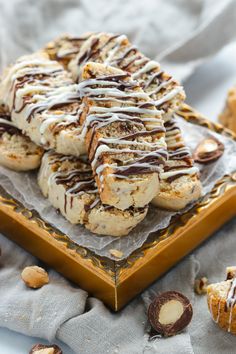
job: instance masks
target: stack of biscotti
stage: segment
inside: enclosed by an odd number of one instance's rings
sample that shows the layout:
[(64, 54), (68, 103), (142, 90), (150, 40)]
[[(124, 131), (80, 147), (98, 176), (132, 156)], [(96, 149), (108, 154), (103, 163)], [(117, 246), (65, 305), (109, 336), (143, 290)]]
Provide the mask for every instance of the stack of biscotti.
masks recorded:
[[(155, 205), (169, 209), (178, 210), (183, 208), (189, 203), (199, 198), (201, 194), (201, 185), (199, 179), (198, 170), (195, 166), (189, 149), (185, 144), (183, 140), (182, 135), (175, 118), (175, 113), (182, 103), (185, 98), (185, 94), (183, 88), (169, 74), (162, 70), (158, 62), (146, 58), (137, 48), (130, 43), (125, 35), (117, 35), (106, 33), (89, 33), (84, 36), (77, 39), (73, 48), (73, 38), (67, 36), (50, 43), (46, 50), (52, 58), (57, 59), (58, 55), (58, 48), (60, 48), (60, 59), (72, 74), (75, 81), (79, 81), (83, 79), (82, 74), (84, 64), (90, 61), (116, 67), (126, 72), (130, 73), (133, 79), (137, 80), (143, 91), (147, 93), (153, 102), (153, 105), (160, 111), (166, 130), (166, 141), (169, 157), (162, 173), (160, 173), (160, 189), (152, 201)], [(63, 56), (61, 49), (67, 47), (66, 42), (68, 42), (70, 50), (70, 60), (67, 60), (67, 56)]]
[[(125, 235), (144, 218), (147, 212), (147, 205), (153, 195), (150, 196), (148, 201), (136, 206), (134, 202), (124, 210), (117, 209), (110, 204), (102, 204), (94, 178), (91, 173), (91, 167), (84, 177), (84, 171), (89, 165), (76, 157), (85, 151), (85, 140), (80, 118), (85, 109), (81, 101), (78, 85), (73, 82), (68, 72), (64, 70), (62, 65), (49, 59), (45, 53), (39, 52), (32, 55), (20, 58), (14, 65), (7, 69), (3, 75), (0, 90), (1, 97), (11, 112), (11, 118), (18, 131), (22, 131), (30, 137), (34, 143), (40, 145), (46, 150), (55, 150), (45, 154), (40, 168), (38, 180), (44, 195), (49, 197), (52, 204), (72, 223), (80, 223), (85, 225), (88, 229), (100, 234), (118, 236)], [(158, 189), (158, 173), (152, 173), (155, 180), (154, 187)]]
[(185, 97), (183, 88), (165, 72), (161, 70), (159, 64), (148, 59), (129, 43), (127, 37), (102, 33), (88, 33), (80, 37), (64, 36), (48, 44), (46, 48), (33, 54), (19, 58), (16, 63), (5, 70), (0, 85), (0, 97), (11, 114), (11, 121), (18, 133), (14, 132), (14, 137), (19, 134), (42, 150), (48, 150), (43, 156), (38, 177), (38, 182), (44, 196), (73, 224), (82, 224), (94, 233), (115, 236), (127, 235), (146, 215), (150, 201), (164, 208), (177, 210), (182, 208), (199, 197), (201, 190), (197, 168), (193, 166), (193, 162), (189, 149), (185, 146), (180, 129), (176, 124), (175, 113)]

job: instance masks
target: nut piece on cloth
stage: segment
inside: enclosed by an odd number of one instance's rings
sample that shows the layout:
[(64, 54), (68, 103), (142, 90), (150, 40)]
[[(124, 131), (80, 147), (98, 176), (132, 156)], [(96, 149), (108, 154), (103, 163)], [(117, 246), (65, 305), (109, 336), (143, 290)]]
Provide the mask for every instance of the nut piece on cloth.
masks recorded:
[(22, 279), (28, 287), (36, 289), (41, 287), (46, 284), (49, 283), (49, 278), (48, 274), (43, 268), (36, 266), (31, 266), (24, 268), (24, 269), (21, 274)]
[(33, 346), (29, 353), (30, 354), (63, 354), (62, 350), (56, 345), (49, 345), (49, 346), (41, 344), (37, 344)]
[(195, 281), (194, 286), (194, 290), (196, 294), (201, 295), (205, 294), (207, 293), (207, 289), (208, 279), (205, 277), (201, 277), (203, 278), (197, 279)]
[(211, 138), (207, 138), (201, 141), (195, 150), (194, 154), (193, 155), (194, 160), (199, 163), (206, 164), (215, 161), (220, 157), (221, 157), (224, 151), (224, 146), (221, 142), (216, 139), (212, 137)]
[(183, 330), (190, 322), (193, 314), (192, 307), (188, 299), (182, 294), (178, 292), (174, 291), (168, 291), (156, 297), (149, 307), (148, 312), (148, 317), (151, 325), (155, 331), (161, 334), (166, 337), (175, 335)]
[(236, 87), (234, 87), (229, 90), (227, 98), (225, 107), (223, 111), (219, 116), (219, 120), (225, 127), (230, 129), (236, 133)]
[[(207, 289), (207, 297), (208, 307), (211, 314), (212, 318), (219, 326), (221, 328), (233, 334), (236, 334), (236, 282), (235, 273), (233, 273), (231, 268), (234, 268), (234, 272), (236, 267), (228, 267), (227, 270), (227, 274), (228, 280), (224, 281), (218, 283), (210, 284)], [(231, 269), (228, 271), (229, 268)]]

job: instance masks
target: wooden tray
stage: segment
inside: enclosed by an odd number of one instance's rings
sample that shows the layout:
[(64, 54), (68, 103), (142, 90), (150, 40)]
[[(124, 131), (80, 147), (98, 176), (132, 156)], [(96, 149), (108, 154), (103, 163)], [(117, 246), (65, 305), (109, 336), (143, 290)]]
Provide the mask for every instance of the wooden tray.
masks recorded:
[[(222, 178), (209, 193), (190, 210), (182, 215), (174, 218), (168, 227), (150, 236), (148, 240), (142, 247), (131, 254), (127, 259), (120, 261), (114, 261), (101, 257), (71, 241), (69, 237), (41, 219), (37, 212), (28, 210), (19, 202), (13, 198), (0, 187), (0, 230), (9, 238), (69, 279), (74, 282), (94, 296), (100, 299), (111, 308), (117, 311), (136, 295), (141, 292), (149, 285), (207, 238), (229, 219), (236, 215), (236, 172)], [(188, 121), (208, 128), (213, 131), (230, 137), (236, 141), (236, 135), (217, 124), (211, 122), (203, 117), (189, 106), (184, 105), (178, 114)]]

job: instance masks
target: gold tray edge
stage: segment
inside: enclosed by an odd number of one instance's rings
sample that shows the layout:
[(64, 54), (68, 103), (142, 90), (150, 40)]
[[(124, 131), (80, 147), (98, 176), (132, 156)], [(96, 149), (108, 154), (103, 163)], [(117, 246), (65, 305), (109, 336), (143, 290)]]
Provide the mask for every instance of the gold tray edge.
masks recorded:
[[(104, 257), (101, 257), (71, 241), (68, 236), (61, 233), (50, 225), (42, 220), (37, 214), (26, 209), (11, 197), (4, 197), (0, 190), (0, 211), (2, 216), (11, 210), (10, 214), (14, 216), (12, 220), (17, 219), (24, 220), (25, 227), (28, 233), (33, 230), (39, 233), (41, 238), (53, 241), (54, 247), (56, 242), (62, 255), (65, 254), (75, 261), (73, 273), (78, 271), (78, 265), (81, 271), (87, 274), (95, 275), (94, 281), (98, 287), (90, 287), (84, 279), (81, 284), (79, 277), (68, 273), (69, 271), (60, 270), (60, 267), (56, 267), (50, 260), (44, 260), (59, 271), (64, 274), (70, 279), (81, 285), (85, 289), (91, 292), (100, 298), (115, 310), (120, 309), (130, 299), (139, 292), (146, 286), (150, 284), (150, 281), (146, 281), (136, 292), (130, 291), (126, 294), (122, 293), (127, 286), (128, 281), (132, 276), (137, 277), (141, 268), (141, 264), (148, 264), (154, 256), (154, 254), (162, 242), (170, 236), (181, 234), (181, 228), (185, 227), (188, 228), (196, 217), (205, 209), (210, 210), (212, 205), (220, 203), (223, 197), (226, 192), (232, 196), (228, 199), (234, 198), (236, 187), (236, 174), (223, 177), (216, 185), (213, 190), (188, 212), (182, 215), (179, 222), (172, 222), (167, 228), (156, 234), (156, 240), (145, 243), (140, 249), (135, 251), (124, 261), (112, 261)], [(207, 127), (211, 130), (230, 137), (236, 141), (236, 136), (230, 131), (224, 128), (219, 124), (211, 122), (202, 116), (196, 111), (187, 105), (183, 105), (178, 114), (186, 120), (199, 125)], [(20, 240), (10, 236), (10, 232), (5, 231), (8, 233), (8, 237), (21, 244)], [(30, 252), (42, 259), (42, 255), (38, 251)], [(158, 277), (161, 273), (156, 272), (154, 276)], [(165, 272), (168, 268), (163, 269)]]

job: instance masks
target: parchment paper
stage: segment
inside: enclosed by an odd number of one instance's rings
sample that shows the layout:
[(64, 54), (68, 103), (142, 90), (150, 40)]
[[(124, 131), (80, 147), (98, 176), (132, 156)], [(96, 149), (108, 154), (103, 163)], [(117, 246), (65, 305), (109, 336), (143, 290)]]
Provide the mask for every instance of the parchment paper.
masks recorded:
[[(120, 250), (123, 254), (123, 258), (125, 258), (142, 245), (147, 239), (150, 233), (161, 229), (167, 227), (170, 222), (172, 216), (176, 215), (176, 212), (172, 212), (166, 211), (150, 206), (148, 214), (144, 221), (137, 226), (128, 236), (118, 238), (107, 236), (98, 236), (85, 229), (83, 226), (71, 224), (60, 215), (58, 215), (48, 200), (43, 197), (37, 184), (36, 172), (26, 173), (20, 173), (11, 171), (0, 166), (0, 185), (15, 198), (24, 204), (27, 208), (36, 210), (41, 216), (45, 220), (56, 226), (61, 231), (66, 234), (79, 245), (87, 248), (99, 255), (115, 259), (110, 253), (109, 249), (115, 249)], [(205, 194), (211, 190), (217, 180), (218, 180), (226, 174), (236, 170), (236, 142), (226, 137), (221, 136), (212, 132), (206, 128), (197, 126), (187, 122), (178, 117), (178, 122), (183, 132), (186, 143), (192, 150), (205, 137), (214, 136), (220, 140), (225, 146), (225, 151), (223, 156), (216, 162), (206, 165), (199, 165), (203, 187), (203, 193)]]

